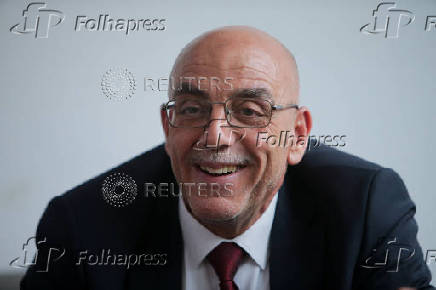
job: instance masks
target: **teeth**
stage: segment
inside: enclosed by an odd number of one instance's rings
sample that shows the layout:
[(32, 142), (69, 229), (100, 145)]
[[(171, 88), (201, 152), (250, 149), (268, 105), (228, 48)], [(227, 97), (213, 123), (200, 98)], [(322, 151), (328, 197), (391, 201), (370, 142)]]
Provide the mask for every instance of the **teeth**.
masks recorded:
[(216, 174), (221, 174), (232, 173), (237, 171), (237, 166), (229, 166), (218, 168), (213, 168), (200, 166), (201, 169), (209, 173)]

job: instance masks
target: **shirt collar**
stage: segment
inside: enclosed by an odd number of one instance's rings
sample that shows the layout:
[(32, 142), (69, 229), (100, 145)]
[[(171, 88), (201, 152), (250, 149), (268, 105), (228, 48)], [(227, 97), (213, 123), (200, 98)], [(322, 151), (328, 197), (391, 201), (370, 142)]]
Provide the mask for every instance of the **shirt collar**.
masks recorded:
[(180, 219), (185, 251), (185, 255), (189, 255), (190, 260), (198, 267), (203, 261), (209, 252), (222, 242), (226, 241), (231, 242), (235, 242), (246, 251), (255, 262), (264, 270), (266, 266), (268, 258), (268, 243), (277, 202), (278, 193), (276, 193), (267, 209), (253, 225), (242, 234), (230, 240), (215, 235), (197, 221), (187, 210), (181, 196), (179, 199), (179, 215)]

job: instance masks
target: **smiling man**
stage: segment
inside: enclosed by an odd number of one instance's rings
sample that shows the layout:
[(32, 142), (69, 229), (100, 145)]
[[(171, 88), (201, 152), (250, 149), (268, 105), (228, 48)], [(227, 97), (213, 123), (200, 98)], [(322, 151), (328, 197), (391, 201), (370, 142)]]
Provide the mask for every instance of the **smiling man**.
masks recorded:
[[(308, 108), (299, 105), (299, 79), (294, 57), (281, 43), (264, 32), (248, 27), (224, 27), (201, 35), (186, 46), (177, 58), (172, 71), (169, 99), (161, 108), (161, 118), (166, 140), (164, 144), (52, 200), (39, 223), (37, 234), (39, 257), (21, 282), (22, 289), (190, 289), (398, 289), (404, 287), (415, 289), (435, 289), (429, 285), (431, 278), (416, 237), (415, 206), (399, 176), (392, 170), (325, 146), (308, 148), (312, 120)], [(108, 183), (108, 176), (113, 176), (113, 183), (123, 189), (114, 195), (119, 207), (113, 207), (101, 198), (101, 186)], [(258, 135), (279, 136), (284, 131), (297, 138), (288, 146), (273, 146), (267, 142), (259, 142)], [(177, 194), (149, 194), (149, 185), (157, 186), (177, 184)], [(131, 204), (119, 206), (128, 193), (137, 194), (135, 181), (140, 181), (137, 190), (148, 194), (138, 196)], [(63, 253), (54, 259), (50, 255), (53, 248)], [(99, 256), (103, 258), (96, 264), (90, 255)], [(107, 250), (121, 259), (108, 257)]]
[[(305, 150), (305, 145), (285, 148), (272, 147), (265, 143), (261, 146), (256, 146), (257, 131), (266, 131), (272, 135), (279, 135), (281, 130), (292, 130), (295, 135), (307, 136), (311, 128), (311, 118), (308, 110), (304, 107), (298, 108), (298, 78), (296, 65), (293, 57), (282, 45), (266, 34), (250, 28), (228, 28), (208, 33), (196, 39), (185, 48), (177, 59), (170, 78), (179, 81), (169, 93), (171, 107), (165, 106), (167, 114), (162, 111), (162, 120), (167, 140), (165, 147), (170, 157), (175, 176), (178, 181), (197, 183), (205, 182), (220, 184), (223, 189), (225, 183), (231, 183), (233, 195), (202, 198), (199, 194), (184, 195), (184, 202), (193, 216), (212, 232), (222, 237), (231, 238), (239, 235), (256, 222), (269, 205), (272, 199), (281, 186), (288, 164), (295, 165), (301, 160)], [(221, 80), (227, 79), (231, 81), (232, 90), (223, 90), (209, 83), (216, 79)], [(201, 78), (206, 89), (201, 91), (195, 86), (198, 82), (184, 83), (185, 79), (196, 80)], [(216, 173), (223, 169), (227, 173)], [(286, 107), (279, 109), (278, 105)]]

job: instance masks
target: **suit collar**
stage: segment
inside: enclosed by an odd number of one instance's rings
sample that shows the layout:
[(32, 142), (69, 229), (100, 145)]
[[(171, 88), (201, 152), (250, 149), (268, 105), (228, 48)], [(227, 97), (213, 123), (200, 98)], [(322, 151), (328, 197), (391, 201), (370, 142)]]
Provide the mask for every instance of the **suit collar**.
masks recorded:
[(317, 285), (322, 279), (313, 279), (313, 277), (322, 277), (323, 259), (325, 246), (324, 227), (321, 221), (317, 217), (317, 207), (318, 201), (314, 194), (308, 190), (304, 185), (299, 184), (298, 177), (295, 173), (297, 168), (290, 167), (285, 177), (285, 181), (279, 192), (279, 197), (276, 212), (273, 223), (270, 242), (270, 282), (271, 290), (284, 289), (285, 284), (287, 288), (302, 289), (323, 289), (322, 284)]
[(178, 197), (161, 198), (153, 201), (153, 206), (149, 207), (152, 214), (147, 215), (149, 222), (142, 230), (144, 233), (143, 239), (137, 243), (137, 252), (148, 252), (165, 255), (165, 264), (163, 265), (134, 267), (126, 271), (125, 289), (139, 290), (148, 289), (181, 289), (182, 281), (182, 264), (183, 244), (180, 225), (178, 209)]

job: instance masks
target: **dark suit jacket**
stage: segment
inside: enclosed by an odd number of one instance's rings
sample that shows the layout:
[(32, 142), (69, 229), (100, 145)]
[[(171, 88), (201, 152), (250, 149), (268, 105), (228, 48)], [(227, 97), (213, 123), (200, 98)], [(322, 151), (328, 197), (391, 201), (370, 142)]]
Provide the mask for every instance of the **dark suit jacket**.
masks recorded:
[[(435, 289), (429, 285), (431, 275), (424, 261), (423, 254), (416, 238), (418, 228), (414, 218), (415, 207), (401, 179), (393, 170), (384, 168), (351, 155), (325, 146), (309, 149), (300, 164), (288, 168), (283, 185), (280, 191), (270, 239), (270, 285), (272, 290), (283, 289), (396, 289), (400, 286), (414, 286), (420, 289)], [(97, 289), (101, 290), (122, 289), (181, 289), (181, 272), (183, 245), (178, 215), (177, 197), (144, 197), (144, 183), (175, 183), (168, 156), (161, 145), (51, 200), (38, 224), (37, 241), (41, 241), (35, 265), (29, 268), (21, 283), (21, 289)], [(130, 205), (119, 208), (111, 206), (102, 198), (102, 185), (106, 177), (116, 172), (130, 175), (137, 184), (138, 195)], [(102, 249), (118, 255), (137, 254), (161, 255), (158, 265), (123, 266), (122, 259), (115, 265), (94, 264), (96, 256), (78, 265), (79, 258), (83, 253), (101, 255)], [(49, 260), (49, 271), (44, 271)]]

